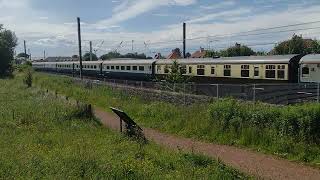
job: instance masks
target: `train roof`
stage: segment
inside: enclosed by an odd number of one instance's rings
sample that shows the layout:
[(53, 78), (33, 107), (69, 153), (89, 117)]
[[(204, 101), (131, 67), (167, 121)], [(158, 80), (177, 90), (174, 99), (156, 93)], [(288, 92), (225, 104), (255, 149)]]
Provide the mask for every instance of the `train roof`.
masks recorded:
[(155, 61), (156, 60), (150, 59), (146, 59), (148, 60), (142, 59), (132, 59), (128, 60), (122, 59), (121, 60), (117, 59), (113, 59), (109, 60), (103, 61), (103, 64), (106, 65), (136, 65), (134, 64), (141, 65), (152, 65)]
[[(122, 65), (120, 64), (127, 65), (136, 65), (134, 64), (141, 65), (150, 65), (154, 63), (156, 61), (152, 59), (144, 60), (146, 59), (110, 59), (112, 60), (108, 60), (102, 61), (103, 60), (95, 61), (84, 61), (81, 63), (86, 64), (98, 64), (102, 63), (106, 65), (110, 64), (111, 65)], [(81, 62), (77, 61), (68, 61), (66, 62), (36, 62), (32, 64), (78, 64)]]
[(320, 64), (320, 54), (310, 54), (305, 56), (301, 59), (300, 64)]
[[(291, 60), (293, 58), (297, 56), (298, 55), (278, 55), (274, 56), (250, 56), (230, 57), (224, 57), (213, 59), (215, 58), (197, 58), (181, 59), (177, 59), (178, 64), (229, 64), (227, 63), (234, 64), (266, 64), (270, 63), (275, 64), (288, 64)], [(167, 60), (159, 60), (158, 59), (157, 64), (172, 64), (173, 60), (169, 59), (171, 60), (165, 59)]]

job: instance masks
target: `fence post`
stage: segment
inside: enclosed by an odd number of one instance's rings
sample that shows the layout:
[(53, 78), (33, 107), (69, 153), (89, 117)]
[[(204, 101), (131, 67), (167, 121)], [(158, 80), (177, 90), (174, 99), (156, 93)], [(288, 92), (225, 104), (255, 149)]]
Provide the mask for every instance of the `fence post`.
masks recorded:
[(319, 103), (320, 99), (320, 83), (318, 83), (317, 90), (317, 103)]
[(216, 92), (217, 90), (216, 95), (217, 99), (219, 99), (219, 84), (216, 84)]
[(186, 105), (186, 86), (184, 82), (184, 105)]
[(253, 102), (256, 102), (256, 84), (253, 84)]

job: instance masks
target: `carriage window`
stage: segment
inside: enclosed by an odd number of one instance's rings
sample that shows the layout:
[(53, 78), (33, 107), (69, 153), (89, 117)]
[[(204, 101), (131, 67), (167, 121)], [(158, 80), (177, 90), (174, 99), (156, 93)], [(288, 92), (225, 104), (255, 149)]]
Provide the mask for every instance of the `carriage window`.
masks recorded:
[(254, 76), (257, 77), (259, 76), (259, 67), (254, 67)]
[(139, 71), (144, 71), (144, 66), (139, 66)]
[(133, 66), (133, 70), (136, 71), (137, 71), (137, 66)]
[(97, 69), (97, 67), (98, 66), (94, 65), (94, 69)]
[(107, 66), (108, 71), (110, 68), (110, 66)]
[(276, 66), (274, 65), (266, 65), (266, 78), (275, 78), (275, 72)]
[(231, 65), (224, 65), (224, 76), (231, 76)]
[(161, 71), (161, 66), (157, 66), (157, 72)]
[(116, 66), (116, 70), (119, 70), (121, 68), (118, 66)]
[(116, 68), (113, 66), (111, 66), (111, 70), (114, 70)]
[(167, 66), (165, 66), (164, 71), (164, 73), (169, 73), (169, 67)]
[(302, 76), (305, 77), (309, 75), (310, 74), (310, 70), (309, 67), (303, 67), (302, 70)]
[(250, 75), (250, 74), (249, 67), (250, 69), (249, 65), (241, 65), (241, 77), (249, 77)]
[(277, 74), (279, 79), (284, 79), (285, 77), (285, 65), (278, 65), (278, 69)]
[(192, 67), (189, 67), (189, 74), (192, 74)]
[(215, 67), (213, 65), (211, 68), (211, 74), (214, 75), (215, 73)]
[(149, 70), (151, 71), (152, 70), (152, 66), (149, 66)]
[(121, 70), (125, 70), (125, 66), (121, 66)]
[(131, 69), (131, 66), (127, 66), (126, 69), (128, 71), (132, 70)]
[(184, 65), (180, 67), (180, 70), (181, 74), (186, 74), (187, 73), (186, 68), (186, 66)]
[(205, 65), (198, 65), (197, 68), (197, 75), (205, 75)]

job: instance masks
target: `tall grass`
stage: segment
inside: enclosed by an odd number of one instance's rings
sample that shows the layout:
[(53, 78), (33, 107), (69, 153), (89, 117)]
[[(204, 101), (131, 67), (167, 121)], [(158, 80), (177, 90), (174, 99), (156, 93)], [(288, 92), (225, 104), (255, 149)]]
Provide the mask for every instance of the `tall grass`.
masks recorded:
[(237, 101), (232, 99), (223, 99), (212, 103), (196, 104), (189, 106), (179, 106), (163, 102), (147, 102), (142, 100), (138, 97), (130, 96), (124, 92), (113, 90), (107, 87), (95, 87), (88, 89), (81, 85), (74, 84), (70, 78), (66, 77), (56, 76), (41, 74), (37, 74), (36, 82), (39, 86), (56, 90), (69, 96), (106, 108), (113, 105), (126, 111), (142, 125), (183, 136), (196, 138), (210, 142), (247, 147), (293, 160), (305, 162), (316, 166), (320, 166), (320, 105), (312, 103), (282, 107), (268, 105), (259, 103), (255, 104)]
[(79, 110), (76, 108), (33, 88), (28, 88), (23, 83), (23, 77), (18, 74), (14, 80), (0, 80), (0, 179), (78, 179), (82, 178), (87, 179), (175, 179), (243, 179), (247, 177), (240, 173), (206, 157), (192, 154), (186, 154), (182, 152), (172, 152), (161, 148), (153, 144), (143, 145), (137, 143), (102, 127), (92, 119), (79, 117)]

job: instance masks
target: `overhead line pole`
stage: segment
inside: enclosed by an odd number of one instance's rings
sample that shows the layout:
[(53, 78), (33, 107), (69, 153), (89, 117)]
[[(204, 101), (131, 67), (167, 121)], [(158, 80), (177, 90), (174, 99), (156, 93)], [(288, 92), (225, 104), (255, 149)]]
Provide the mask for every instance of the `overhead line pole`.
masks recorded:
[(183, 58), (186, 58), (186, 23), (183, 23)]
[(24, 50), (25, 56), (27, 54), (26, 45), (26, 41), (24, 39)]
[(81, 80), (83, 79), (82, 74), (82, 51), (81, 47), (82, 49), (81, 42), (81, 30), (80, 19), (78, 16), (77, 20), (78, 28), (78, 38), (79, 52), (80, 68), (80, 76)]
[(88, 42), (90, 43), (90, 61), (94, 60), (93, 59), (92, 54), (92, 41)]

